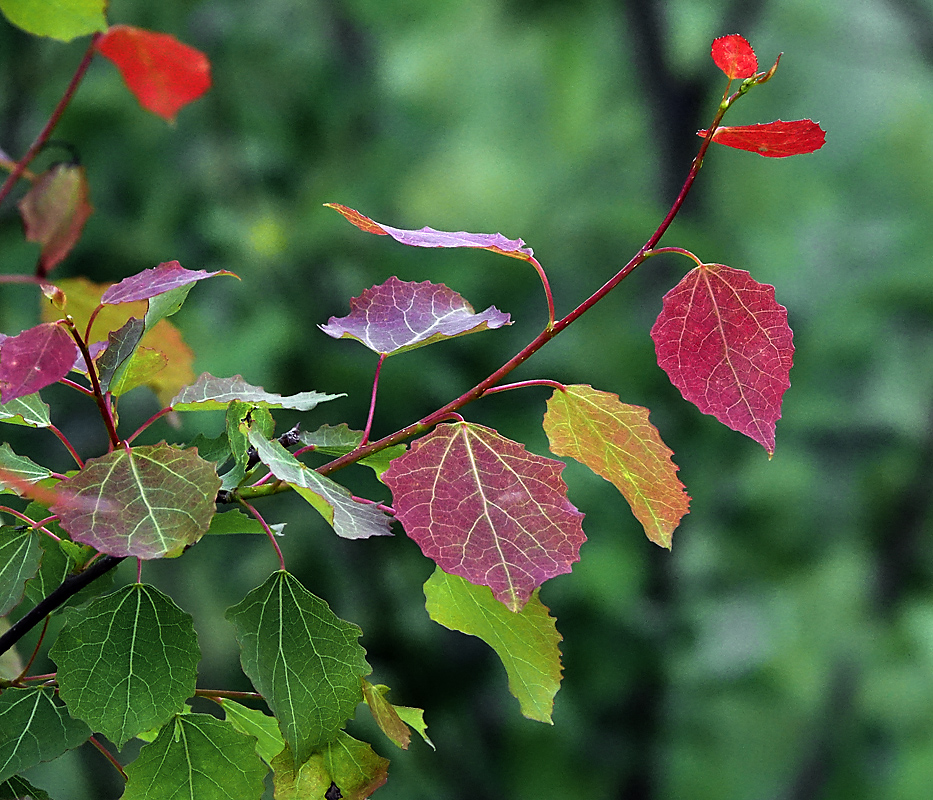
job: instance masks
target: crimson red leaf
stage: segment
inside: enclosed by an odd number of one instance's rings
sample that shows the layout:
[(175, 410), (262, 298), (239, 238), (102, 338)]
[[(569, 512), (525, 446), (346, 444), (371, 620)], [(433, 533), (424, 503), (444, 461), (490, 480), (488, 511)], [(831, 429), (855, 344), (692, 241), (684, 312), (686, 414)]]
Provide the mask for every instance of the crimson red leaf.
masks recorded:
[[(757, 153), (766, 157), (786, 157), (813, 152), (821, 148), (825, 142), (825, 133), (817, 123), (805, 118), (805, 120), (784, 121), (778, 120), (772, 122), (743, 126), (726, 126), (718, 128), (713, 134), (712, 141), (726, 146)], [(697, 135), (704, 137), (708, 134), (708, 130), (700, 130)]]
[(88, 185), (84, 167), (61, 163), (52, 167), (40, 176), (18, 204), (23, 221), (26, 239), (41, 244), (39, 264), (42, 274), (46, 274), (64, 259), (78, 240), (86, 222), (93, 211), (89, 201)]
[(157, 266), (131, 276), (108, 288), (103, 294), (100, 301), (102, 305), (124, 303), (148, 299), (186, 285), (218, 275), (234, 275), (230, 272), (225, 270), (210, 272), (202, 270), (189, 270), (182, 267), (178, 261), (162, 262)]
[(533, 257), (533, 251), (520, 239), (510, 240), (501, 234), (475, 234), (462, 231), (456, 232), (445, 232), (426, 227), (419, 230), (407, 230), (394, 228), (377, 222), (344, 205), (329, 202), (325, 206), (336, 210), (355, 226), (364, 231), (380, 235), (387, 235), (404, 244), (412, 246), (454, 248), (461, 247), (485, 249), (522, 260), (528, 260)]
[(724, 424), (752, 438), (773, 454), (775, 445), (775, 423), (780, 418), (782, 397), (790, 385), (789, 376), (794, 350), (786, 309), (775, 301), (774, 287), (756, 282), (748, 272), (717, 264), (705, 264), (690, 271), (663, 299), (663, 308), (651, 331), (659, 363), (685, 398), (705, 413), (712, 414)]
[(489, 586), (498, 600), (516, 612), (522, 608), (536, 587), (555, 575), (569, 572), (585, 538), (581, 524), (583, 516), (566, 498), (566, 487), (560, 476), (565, 464), (529, 453), (521, 444), (508, 440), (489, 428), (464, 422), (440, 425), (432, 433), (414, 442), (410, 451), (393, 460), (383, 479), (393, 493), (395, 511), (408, 536), (447, 573), (458, 575), (474, 584)]
[(462, 296), (445, 286), (428, 282), (406, 282), (391, 276), (385, 283), (364, 291), (360, 296), (350, 301), (351, 314), (342, 318), (331, 317), (327, 324), (319, 327), (332, 338), (353, 338), (378, 353), (390, 355), (407, 351), (445, 339), (511, 324), (509, 316), (492, 306), (478, 315)]
[(717, 66), (731, 79), (737, 78), (742, 79), (751, 77), (756, 73), (758, 66), (757, 58), (752, 48), (745, 38), (737, 34), (717, 38), (712, 44), (711, 52), (712, 58)]
[(169, 121), (173, 121), (179, 110), (205, 93), (211, 86), (210, 65), (206, 56), (196, 49), (182, 43), (171, 35), (156, 33), (125, 25), (113, 25), (96, 43), (96, 50), (116, 65), (128, 87), (143, 107)]
[(16, 336), (4, 338), (0, 347), (0, 402), (4, 403), (34, 393), (64, 377), (71, 369), (75, 362), (78, 350), (70, 335), (60, 325), (53, 323), (44, 323), (23, 332)]

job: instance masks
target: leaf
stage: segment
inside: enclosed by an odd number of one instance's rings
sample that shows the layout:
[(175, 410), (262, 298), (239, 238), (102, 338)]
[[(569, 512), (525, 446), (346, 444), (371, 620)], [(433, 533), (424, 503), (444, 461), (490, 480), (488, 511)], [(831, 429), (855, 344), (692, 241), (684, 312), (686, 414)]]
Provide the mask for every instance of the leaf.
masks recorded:
[[(208, 535), (253, 534), (267, 535), (264, 528), (255, 518), (248, 516), (235, 509), (221, 513), (217, 513), (212, 517), (210, 526), (207, 532)], [(273, 532), (280, 534), (285, 527), (285, 523), (270, 525)]]
[(40, 564), (41, 552), (37, 534), (30, 528), (22, 529), (6, 526), (0, 526), (0, 617), (4, 616), (23, 599), (25, 582), (36, 574)]
[(343, 318), (331, 317), (327, 324), (318, 327), (332, 338), (353, 338), (379, 354), (393, 355), (454, 337), (511, 324), (509, 316), (492, 306), (478, 315), (462, 296), (443, 285), (402, 281), (391, 276), (385, 283), (364, 291), (360, 296), (350, 300), (351, 314)]
[(172, 123), (181, 108), (203, 95), (211, 86), (210, 63), (202, 52), (180, 42), (173, 36), (149, 31), (126, 25), (113, 25), (96, 43), (97, 51), (117, 66), (127, 86), (137, 99), (142, 107)]
[(581, 525), (583, 515), (566, 498), (566, 486), (560, 476), (565, 464), (529, 453), (521, 444), (508, 440), (489, 428), (464, 422), (440, 425), (431, 433), (415, 441), (407, 454), (395, 459), (383, 479), (393, 493), (395, 513), (410, 538), (446, 572), (459, 575), (476, 584), (489, 586), (498, 600), (518, 612), (536, 587), (555, 575), (569, 572), (585, 538)]
[(12, 400), (32, 394), (64, 377), (71, 370), (78, 352), (77, 348), (68, 332), (60, 325), (53, 323), (44, 323), (29, 329), (15, 336), (5, 338), (0, 346), (0, 402), (7, 404)]
[(559, 689), (562, 674), (559, 644), (562, 639), (548, 610), (541, 602), (536, 591), (519, 613), (512, 613), (494, 599), (488, 588), (475, 585), (437, 569), (424, 585), (427, 611), (432, 619), (447, 628), (480, 638), (496, 652), (506, 669), (510, 692), (519, 700), (521, 712), (527, 718), (552, 724), (553, 699)]
[(188, 270), (182, 267), (178, 261), (162, 262), (157, 266), (128, 277), (106, 289), (100, 299), (101, 304), (110, 305), (145, 300), (189, 284), (219, 275), (234, 275), (230, 271), (223, 270), (212, 272)]
[(395, 744), (402, 749), (409, 749), (411, 733), (407, 725), (403, 722), (395, 708), (385, 697), (390, 688), (383, 685), (374, 685), (363, 678), (362, 682), (363, 696), (375, 721), (384, 734)]
[[(779, 120), (773, 122), (742, 126), (721, 126), (713, 132), (712, 141), (733, 148), (754, 152), (766, 157), (786, 157), (813, 152), (820, 149), (825, 143), (825, 133), (817, 122), (807, 119), (784, 122)], [(709, 131), (700, 129), (698, 136), (705, 137)]]
[(104, 14), (107, 0), (43, 0), (39, 3), (34, 0), (0, 0), (0, 9), (10, 22), (31, 34), (50, 37), (66, 42), (78, 37), (106, 30), (107, 24)]
[(82, 744), (91, 733), (87, 725), (70, 717), (64, 706), (54, 703), (54, 689), (47, 687), (31, 689), (6, 688), (0, 696), (0, 784), (14, 775), (30, 768), (41, 762), (53, 760), (65, 752)]
[(226, 719), (239, 731), (256, 738), (256, 752), (266, 763), (271, 765), (272, 760), (285, 749), (285, 742), (282, 736), (275, 718), (258, 710), (251, 709), (228, 698), (219, 698), (219, 703), (223, 707)]
[(49, 406), (43, 402), (38, 394), (29, 394), (0, 405), (0, 422), (39, 428), (49, 427), (51, 423), (49, 413)]
[(97, 368), (102, 391), (109, 392), (111, 382), (117, 373), (125, 371), (127, 363), (133, 356), (145, 330), (145, 325), (142, 319), (132, 317), (119, 329), (109, 333), (107, 347), (96, 360)]
[(345, 487), (307, 467), (276, 441), (270, 441), (251, 428), (249, 434), (249, 442), (256, 450), (258, 457), (270, 470), (275, 477), (293, 487), (297, 493), (315, 508), (341, 538), (354, 539), (391, 535), (390, 518), (374, 504), (356, 501)]
[(182, 389), (172, 400), (170, 404), (175, 411), (224, 410), (231, 401), (235, 400), (266, 408), (283, 408), (301, 411), (310, 411), (320, 403), (347, 396), (343, 394), (332, 395), (311, 391), (289, 396), (284, 396), (267, 392), (261, 387), (249, 385), (239, 374), (229, 378), (217, 378), (205, 372), (201, 374), (194, 383)]
[(73, 164), (58, 163), (40, 175), (18, 205), (23, 221), (27, 241), (39, 243), (41, 247), (39, 262), (40, 275), (46, 274), (57, 266), (68, 254), (79, 239), (84, 226), (93, 211), (89, 198), (89, 188), (84, 168)]
[(268, 770), (255, 751), (255, 740), (235, 729), (230, 723), (205, 714), (180, 714), (163, 727), (155, 741), (142, 747), (138, 757), (126, 767), (127, 785), (121, 800), (152, 800), (156, 798), (179, 800), (186, 798), (201, 800), (260, 800), (264, 791), (264, 777)]
[(225, 617), (235, 626), (243, 670), (272, 710), (297, 764), (305, 762), (314, 750), (335, 738), (362, 699), (360, 678), (372, 671), (357, 640), (362, 632), (358, 627), (336, 617), (325, 602), (307, 591), (298, 580), (285, 571), (277, 571), (261, 586), (251, 591), (242, 602), (228, 609)]
[(663, 299), (663, 308), (651, 331), (659, 364), (686, 399), (727, 426), (756, 440), (773, 456), (775, 445), (775, 425), (781, 414), (782, 396), (790, 385), (789, 376), (794, 350), (786, 309), (775, 301), (774, 287), (756, 282), (748, 272), (717, 264), (705, 264), (690, 271)]
[(195, 451), (182, 449), (163, 443), (157, 445), (118, 449), (104, 456), (88, 460), (80, 472), (59, 484), (86, 502), (87, 507), (77, 508), (54, 504), (50, 510), (59, 515), (61, 524), (74, 540), (115, 556), (133, 556), (145, 559), (159, 558), (195, 543), (207, 530), (215, 509), (215, 496), (221, 484), (214, 465), (201, 459)]
[(717, 38), (712, 42), (711, 55), (716, 65), (731, 79), (745, 79), (753, 76), (758, 68), (758, 61), (752, 48), (745, 38), (738, 34), (734, 34)]
[[(295, 764), (286, 751), (273, 761), (273, 779), (276, 800), (305, 800), (309, 798), (341, 798), (345, 800), (365, 800), (386, 782), (389, 761), (377, 755), (368, 744), (357, 740), (344, 733), (340, 733), (337, 738), (312, 756), (296, 770)], [(335, 785), (339, 793), (332, 792)]]
[(465, 232), (445, 232), (426, 227), (419, 230), (402, 230), (378, 223), (354, 210), (340, 204), (328, 203), (324, 205), (339, 212), (352, 224), (363, 231), (380, 235), (388, 235), (403, 244), (420, 247), (445, 248), (479, 248), (527, 261), (533, 257), (533, 252), (521, 239), (509, 240), (501, 234), (477, 234)]
[(623, 495), (651, 541), (669, 549), (673, 532), (688, 510), (690, 498), (676, 475), (678, 468), (671, 460), (672, 452), (662, 441), (656, 428), (648, 422), (648, 409), (621, 403), (617, 395), (599, 391), (587, 385), (576, 385), (555, 391), (549, 400), (543, 426), (555, 455), (572, 457), (612, 483)]
[(183, 709), (185, 701), (195, 692), (200, 650), (191, 617), (155, 587), (137, 583), (91, 601), (78, 612), (73, 609), (66, 613), (64, 626), (49, 654), (58, 666), (57, 677), (61, 696), (74, 716), (83, 720), (120, 747), (138, 734), (163, 724)]
[[(338, 457), (351, 452), (361, 444), (364, 432), (351, 430), (345, 422), (337, 426), (324, 425), (312, 432), (300, 431), (299, 440), (303, 446), (310, 446), (314, 448), (314, 452)], [(388, 468), (392, 460), (406, 452), (407, 447), (403, 444), (388, 447), (373, 454), (360, 459), (357, 463), (370, 467), (379, 479)]]
[(51, 800), (50, 796), (44, 791), (34, 786), (20, 776), (13, 776), (8, 780), (0, 784), (0, 800)]
[[(19, 494), (17, 488), (22, 482), (35, 483), (50, 477), (52, 474), (50, 470), (37, 464), (29, 458), (15, 454), (8, 443), (3, 443), (0, 447), (0, 484), (0, 493), (9, 492)], [(18, 479), (17, 484), (9, 487), (3, 481), (4, 476)]]
[(165, 354), (147, 347), (139, 347), (133, 354), (121, 367), (110, 383), (109, 391), (116, 397), (120, 396), (140, 386), (151, 385), (155, 377), (164, 370), (168, 363), (168, 359)]

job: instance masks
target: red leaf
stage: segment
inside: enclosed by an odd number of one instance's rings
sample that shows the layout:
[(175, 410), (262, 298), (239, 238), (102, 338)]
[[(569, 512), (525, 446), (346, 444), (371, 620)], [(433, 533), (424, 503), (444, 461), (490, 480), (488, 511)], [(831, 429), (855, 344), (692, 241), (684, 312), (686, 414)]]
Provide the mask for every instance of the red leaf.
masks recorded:
[(64, 377), (71, 369), (75, 362), (78, 350), (70, 335), (60, 325), (53, 323), (44, 323), (23, 332), (16, 336), (4, 338), (0, 351), (0, 402), (6, 403), (13, 399), (34, 393)]
[(445, 232), (426, 227), (419, 230), (410, 230), (398, 229), (378, 223), (354, 210), (343, 205), (329, 203), (324, 205), (336, 210), (355, 226), (364, 231), (379, 235), (388, 235), (400, 242), (407, 245), (422, 247), (457, 248), (461, 247), (485, 249), (522, 260), (530, 260), (533, 256), (533, 252), (521, 239), (509, 240), (500, 233), (492, 234), (475, 234), (462, 231), (456, 232)]
[(790, 385), (789, 376), (794, 350), (786, 309), (776, 302), (772, 286), (758, 283), (745, 271), (718, 264), (706, 264), (692, 270), (663, 298), (663, 309), (651, 331), (659, 363), (685, 398), (705, 413), (712, 414), (724, 424), (752, 438), (773, 454), (775, 445), (775, 423), (780, 418), (782, 396)]
[[(817, 123), (807, 119), (784, 122), (780, 120), (770, 122), (744, 126), (720, 127), (713, 134), (712, 141), (738, 149), (754, 152), (767, 157), (786, 157), (813, 152), (821, 148), (825, 142), (825, 133)], [(697, 135), (704, 137), (708, 134), (708, 130), (699, 130)]]
[(40, 176), (18, 204), (22, 217), (27, 240), (41, 244), (39, 263), (41, 274), (47, 274), (65, 258), (79, 238), (86, 222), (93, 210), (89, 202), (89, 192), (85, 171), (82, 167), (62, 163), (52, 167)]
[(511, 324), (509, 316), (492, 306), (478, 315), (462, 296), (445, 286), (428, 282), (406, 282), (391, 276), (385, 283), (367, 290), (350, 301), (351, 314), (342, 318), (331, 317), (327, 324), (319, 327), (332, 338), (354, 338), (379, 354), (397, 354), (449, 338)]
[(571, 564), (579, 559), (579, 549), (585, 538), (581, 525), (583, 515), (566, 498), (566, 487), (560, 476), (565, 464), (529, 453), (524, 447), (483, 426), (463, 422), (442, 425), (414, 443), (409, 452), (394, 459), (382, 478), (393, 493), (394, 509), (408, 536), (445, 571), (479, 585), (489, 586), (498, 600), (515, 611), (521, 610), (534, 589), (553, 576), (571, 571)]
[(103, 294), (100, 301), (102, 305), (125, 303), (147, 299), (195, 282), (218, 275), (234, 275), (227, 270), (212, 272), (188, 270), (182, 267), (178, 261), (162, 262), (155, 267), (131, 276), (108, 288)]
[(718, 37), (712, 44), (711, 52), (712, 58), (717, 66), (731, 79), (745, 79), (753, 76), (759, 67), (754, 51), (745, 38), (737, 34)]
[(127, 86), (143, 107), (169, 121), (173, 121), (179, 110), (205, 93), (211, 86), (210, 65), (206, 56), (198, 50), (180, 42), (171, 35), (156, 33), (125, 25), (112, 26), (97, 42), (95, 49), (118, 67)]

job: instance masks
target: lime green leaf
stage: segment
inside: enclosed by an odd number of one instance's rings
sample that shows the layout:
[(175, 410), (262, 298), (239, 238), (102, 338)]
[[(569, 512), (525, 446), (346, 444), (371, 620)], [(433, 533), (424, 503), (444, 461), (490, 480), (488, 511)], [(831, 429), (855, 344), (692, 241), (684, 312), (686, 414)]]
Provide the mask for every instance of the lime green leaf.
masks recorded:
[(65, 707), (54, 702), (54, 690), (50, 688), (22, 689), (7, 688), (0, 696), (0, 782), (41, 762), (53, 760), (67, 750), (77, 747), (87, 739), (91, 732), (85, 724), (70, 717)]
[(472, 584), (461, 578), (437, 569), (424, 585), (427, 609), (431, 619), (448, 628), (478, 637), (488, 644), (499, 656), (508, 673), (510, 691), (519, 701), (522, 714), (530, 719), (550, 723), (554, 697), (559, 688), (561, 677), (561, 665), (559, 643), (562, 639), (548, 610), (540, 601), (537, 589), (520, 612), (512, 612), (494, 598), (489, 588)]
[(143, 746), (137, 759), (126, 767), (128, 782), (121, 800), (151, 800), (158, 798), (168, 800), (258, 800), (263, 796), (266, 766), (256, 754), (254, 740), (236, 730), (230, 723), (205, 714), (180, 714), (166, 724), (153, 743)]
[(66, 42), (78, 37), (106, 30), (108, 26), (104, 14), (107, 0), (0, 0), (0, 9), (10, 22), (31, 34), (50, 37)]
[[(28, 483), (36, 483), (51, 476), (51, 471), (37, 464), (30, 459), (16, 454), (7, 442), (0, 446), (0, 470)], [(0, 480), (0, 493), (9, 493), (20, 494), (14, 487), (9, 487)]]
[(277, 571), (261, 586), (251, 591), (241, 603), (228, 609), (226, 616), (234, 625), (241, 652), (241, 667), (277, 717), (282, 733), (299, 765), (307, 760), (314, 749), (334, 739), (363, 697), (359, 679), (372, 671), (357, 640), (362, 632), (358, 627), (336, 617), (325, 602), (307, 591), (296, 578), (284, 571)]
[(20, 776), (13, 776), (8, 780), (0, 784), (0, 800), (51, 800), (48, 794), (44, 791), (35, 787)]
[[(305, 800), (309, 798), (339, 797), (343, 800), (364, 800), (386, 782), (389, 762), (374, 752), (369, 744), (357, 740), (344, 733), (340, 733), (337, 739), (315, 753), (296, 770), (290, 754), (286, 751), (276, 758), (272, 764), (276, 800)], [(337, 787), (339, 793), (333, 792), (333, 786)]]
[(0, 406), (0, 422), (35, 427), (47, 427), (51, 424), (49, 412), (49, 406), (42, 401), (38, 393), (33, 393), (10, 401)]
[(256, 752), (266, 763), (271, 765), (272, 760), (285, 748), (285, 742), (282, 736), (275, 718), (258, 710), (252, 709), (227, 698), (220, 698), (220, 703), (224, 709), (226, 719), (239, 731), (256, 738)]
[[(256, 518), (247, 515), (237, 509), (215, 514), (208, 530), (208, 535), (249, 534), (257, 534), (266, 535), (266, 531)], [(269, 525), (275, 534), (280, 535), (285, 527), (285, 523)]]
[(214, 377), (204, 372), (194, 383), (182, 389), (170, 403), (174, 410), (181, 411), (223, 410), (232, 399), (268, 408), (284, 408), (302, 411), (312, 410), (319, 403), (346, 396), (342, 394), (331, 395), (319, 393), (314, 391), (304, 392), (287, 397), (267, 392), (261, 387), (251, 386), (239, 375), (223, 379)]
[(72, 713), (106, 736), (120, 747), (137, 734), (162, 724), (183, 708), (185, 700), (194, 694), (200, 653), (191, 618), (168, 597), (150, 585), (134, 584), (92, 601), (79, 612), (67, 612), (64, 626), (49, 655), (57, 663), (60, 694)]
[(0, 616), (4, 616), (19, 603), (23, 596), (25, 582), (37, 572), (40, 563), (41, 553), (37, 534), (30, 528), (23, 529), (4, 526), (0, 528)]
[(427, 745), (436, 751), (436, 747), (427, 734), (427, 725), (424, 720), (424, 713), (423, 709), (404, 706), (393, 706), (400, 719), (417, 732), (418, 732)]

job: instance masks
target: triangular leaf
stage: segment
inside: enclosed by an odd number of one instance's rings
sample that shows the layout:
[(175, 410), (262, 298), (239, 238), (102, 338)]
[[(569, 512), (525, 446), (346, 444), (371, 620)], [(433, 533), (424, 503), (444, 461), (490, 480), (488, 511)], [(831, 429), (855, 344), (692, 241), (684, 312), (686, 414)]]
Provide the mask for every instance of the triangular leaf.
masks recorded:
[(0, 617), (4, 616), (19, 603), (23, 596), (25, 582), (36, 574), (39, 567), (42, 552), (38, 542), (38, 535), (32, 530), (1, 526), (0, 531)]
[[(742, 126), (723, 126), (715, 129), (711, 141), (730, 147), (757, 153), (766, 157), (786, 157), (814, 152), (825, 144), (825, 133), (817, 122), (807, 119), (791, 121), (778, 121)], [(708, 130), (697, 131), (699, 136), (706, 137)]]
[(88, 460), (83, 469), (60, 485), (85, 502), (85, 507), (53, 505), (51, 511), (59, 515), (61, 524), (74, 540), (115, 556), (133, 556), (144, 559), (159, 558), (195, 543), (206, 531), (215, 510), (215, 496), (221, 485), (214, 464), (202, 460), (194, 450), (177, 448), (164, 443), (127, 449), (122, 447), (102, 457)]
[(393, 493), (395, 513), (407, 533), (443, 570), (492, 589), (497, 599), (516, 612), (521, 609), (535, 588), (551, 577), (570, 571), (572, 563), (579, 560), (579, 549), (585, 538), (581, 525), (583, 515), (567, 499), (566, 486), (560, 476), (565, 464), (529, 453), (524, 447), (483, 426), (462, 422), (438, 426), (432, 433), (415, 441), (409, 452), (395, 459), (383, 478)]
[(113, 25), (96, 43), (96, 50), (117, 66), (127, 86), (144, 108), (172, 122), (181, 108), (204, 94), (211, 86), (210, 63), (202, 52), (180, 42), (173, 36), (149, 31), (126, 25)]
[(360, 679), (372, 671), (357, 640), (362, 632), (358, 627), (336, 617), (325, 602), (309, 592), (289, 572), (277, 571), (261, 586), (251, 591), (242, 602), (228, 609), (226, 616), (236, 628), (243, 670), (274, 713), (297, 764), (303, 764), (315, 750), (335, 738), (362, 699)]
[(298, 800), (339, 798), (343, 800), (365, 800), (386, 782), (389, 762), (374, 752), (369, 744), (357, 740), (341, 732), (336, 739), (315, 753), (297, 769), (288, 752), (283, 753), (273, 761), (273, 778), (276, 800)]
[(720, 37), (713, 41), (711, 49), (711, 55), (714, 62), (730, 79), (745, 79), (753, 76), (758, 68), (758, 62), (753, 49), (745, 38), (737, 34)]
[(174, 714), (182, 710), (185, 700), (194, 695), (200, 651), (191, 617), (153, 586), (135, 584), (94, 600), (77, 613), (72, 609), (66, 614), (65, 623), (49, 655), (58, 665), (57, 677), (61, 695), (71, 713), (105, 735), (119, 747), (138, 734), (163, 724)]
[(530, 719), (550, 723), (554, 697), (560, 686), (562, 672), (559, 645), (562, 638), (556, 629), (556, 623), (535, 592), (519, 613), (512, 613), (494, 598), (487, 587), (478, 586), (437, 569), (424, 585), (427, 609), (431, 619), (448, 628), (478, 637), (495, 650), (507, 671), (510, 691), (519, 701), (522, 714)]
[(572, 457), (615, 485), (626, 499), (650, 540), (670, 549), (672, 533), (688, 510), (690, 500), (676, 474), (678, 467), (671, 461), (672, 452), (662, 441), (656, 428), (648, 422), (648, 409), (621, 403), (617, 395), (599, 391), (585, 385), (576, 385), (555, 391), (548, 403), (543, 425), (553, 454)]
[(156, 739), (142, 748), (138, 757), (126, 767), (127, 785), (121, 800), (152, 800), (156, 798), (202, 800), (260, 800), (264, 791), (264, 778), (268, 770), (254, 750), (255, 740), (235, 729), (230, 723), (205, 714), (180, 714), (163, 727)]
[(205, 372), (201, 374), (194, 383), (182, 389), (172, 400), (170, 404), (175, 411), (224, 410), (230, 402), (235, 400), (267, 408), (284, 408), (302, 411), (312, 410), (317, 404), (346, 396), (342, 394), (331, 395), (312, 391), (286, 396), (267, 392), (261, 387), (250, 385), (239, 374), (229, 378), (217, 378)]
[(663, 309), (651, 331), (659, 363), (685, 398), (705, 413), (714, 415), (721, 422), (759, 442), (771, 455), (775, 451), (775, 422), (780, 418), (782, 397), (790, 385), (789, 376), (794, 350), (786, 309), (775, 301), (774, 287), (756, 282), (748, 272), (717, 264), (705, 264), (690, 271), (663, 299)]
[(62, 326), (54, 323), (44, 323), (29, 329), (15, 336), (5, 338), (0, 346), (0, 402), (7, 404), (12, 400), (32, 394), (66, 376), (74, 364), (78, 351), (73, 339)]
[(68, 42), (79, 36), (83, 36), (108, 29), (104, 12), (107, 4), (106, 0), (43, 0), (39, 3), (34, 0), (0, 0), (0, 9), (11, 23), (34, 35), (45, 36)]
[(106, 290), (101, 297), (100, 303), (105, 305), (116, 304), (145, 300), (189, 284), (219, 275), (234, 275), (230, 272), (225, 270), (210, 272), (202, 270), (189, 270), (182, 267), (178, 261), (164, 262), (163, 263), (124, 279)]
[(224, 709), (225, 719), (241, 732), (256, 738), (256, 752), (266, 763), (271, 765), (273, 759), (282, 752), (285, 747), (285, 742), (282, 736), (275, 718), (258, 710), (248, 708), (228, 698), (220, 698), (218, 702)]

